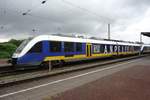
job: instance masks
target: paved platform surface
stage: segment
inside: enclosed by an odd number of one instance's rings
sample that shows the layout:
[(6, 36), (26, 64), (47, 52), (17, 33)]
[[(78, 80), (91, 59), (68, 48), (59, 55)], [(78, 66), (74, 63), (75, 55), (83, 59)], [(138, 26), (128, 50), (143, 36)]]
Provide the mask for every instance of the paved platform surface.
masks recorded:
[[(48, 98), (45, 100), (150, 100), (150, 63), (145, 63), (146, 64), (142, 64), (134, 65), (134, 66), (118, 72), (108, 76), (102, 78), (87, 84), (67, 91), (63, 93), (58, 94), (54, 96), (49, 99)], [(147, 61), (148, 62), (148, 58)], [(150, 62), (150, 59), (149, 60)]]

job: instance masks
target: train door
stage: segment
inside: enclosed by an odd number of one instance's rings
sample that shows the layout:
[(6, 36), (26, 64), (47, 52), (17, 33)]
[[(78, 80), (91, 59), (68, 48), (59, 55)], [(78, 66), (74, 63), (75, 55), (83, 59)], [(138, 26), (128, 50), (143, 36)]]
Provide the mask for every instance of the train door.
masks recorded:
[(90, 44), (86, 44), (86, 56), (88, 57), (92, 56), (92, 45)]

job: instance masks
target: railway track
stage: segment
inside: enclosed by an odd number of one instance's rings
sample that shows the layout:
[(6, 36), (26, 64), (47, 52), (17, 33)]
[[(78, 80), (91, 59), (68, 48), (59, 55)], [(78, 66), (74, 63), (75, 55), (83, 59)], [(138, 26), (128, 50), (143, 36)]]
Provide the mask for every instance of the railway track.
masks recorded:
[(3, 73), (8, 73), (12, 71), (13, 71), (12, 66), (13, 65), (4, 65), (6, 66), (1, 66), (0, 69), (0, 75), (5, 74)]
[(11, 70), (12, 69), (5, 71), (0, 71), (0, 86), (3, 86), (8, 84), (13, 83), (29, 80), (39, 78), (45, 77), (53, 75), (57, 75), (58, 74), (70, 72), (80, 70), (91, 68), (104, 65), (116, 63), (138, 58), (147, 56), (149, 55), (144, 55), (140, 56), (135, 56), (122, 58), (118, 58), (116, 59), (112, 58), (106, 59), (106, 58), (100, 61), (100, 59), (85, 61), (84, 62), (82, 61), (70, 63), (68, 63), (61, 67), (57, 67), (53, 69), (53, 70), (49, 72), (48, 69), (42, 68), (35, 69), (19, 70), (13, 70), (15, 69)]
[[(42, 70), (48, 70), (48, 68), (43, 68), (39, 66), (27, 66), (30, 68), (26, 69), (22, 68), (18, 69), (14, 69), (12, 65), (8, 65), (10, 66), (1, 66), (0, 69), (0, 77), (8, 76), (12, 75), (16, 75), (21, 74), (34, 72)], [(92, 63), (99, 61), (100, 63), (100, 60), (105, 61), (111, 60), (115, 58), (103, 58), (101, 59), (88, 60), (82, 61), (68, 62), (63, 65), (64, 66), (58, 67), (60, 66), (55, 66), (52, 71), (55, 70), (59, 69), (59, 70), (63, 69), (62, 70), (65, 68), (69, 68), (71, 66), (83, 64)]]
[[(22, 68), (18, 69), (14, 69), (12, 65), (9, 65), (5, 66), (1, 66), (0, 69), (0, 77), (14, 75), (22, 74), (27, 73), (38, 71), (42, 70), (46, 70), (48, 69), (37, 66), (27, 66), (30, 68), (26, 69)], [(65, 68), (69, 68), (71, 66), (83, 64), (89, 64), (87, 63), (91, 64), (89, 63), (101, 62), (113, 60), (117, 59), (118, 58), (113, 58), (109, 57), (111, 58), (100, 58), (102, 59), (98, 58), (100, 59), (86, 60), (82, 61), (68, 62), (66, 63), (62, 66), (61, 67), (55, 66), (55, 69), (54, 70), (58, 69), (62, 69), (63, 70)]]
[(16, 70), (12, 68), (12, 69), (7, 70), (3, 71), (0, 71), (0, 77), (10, 76), (13, 75), (17, 75), (21, 74), (34, 72), (42, 70), (47, 70), (45, 68), (41, 68), (27, 69), (26, 70), (20, 69)]

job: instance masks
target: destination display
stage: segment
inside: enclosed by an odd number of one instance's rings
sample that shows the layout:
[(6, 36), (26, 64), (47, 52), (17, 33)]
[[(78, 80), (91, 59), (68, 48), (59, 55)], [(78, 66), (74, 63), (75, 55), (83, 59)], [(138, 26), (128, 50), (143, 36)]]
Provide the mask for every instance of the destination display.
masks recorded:
[(99, 44), (93, 44), (93, 53), (109, 53), (122, 52), (134, 52), (139, 50), (141, 48), (134, 46), (120, 45), (113, 45)]

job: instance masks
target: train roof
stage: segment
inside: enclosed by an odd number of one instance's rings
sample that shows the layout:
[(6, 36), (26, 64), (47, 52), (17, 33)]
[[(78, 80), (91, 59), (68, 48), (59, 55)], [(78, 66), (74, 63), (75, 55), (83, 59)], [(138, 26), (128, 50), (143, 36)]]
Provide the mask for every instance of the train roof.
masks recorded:
[(35, 37), (34, 36), (33, 41), (36, 42), (45, 40), (56, 41), (60, 41), (69, 42), (73, 42), (88, 43), (103, 44), (112, 44), (116, 45), (114, 44), (125, 45), (129, 45), (140, 46), (140, 44), (132, 43), (125, 42), (121, 41), (115, 41), (109, 40), (111, 41), (105, 40), (101, 40), (103, 39), (98, 40), (98, 39), (85, 38), (71, 37), (63, 36), (49, 35), (40, 35)]
[(143, 44), (143, 46), (148, 47), (150, 47), (150, 44)]

